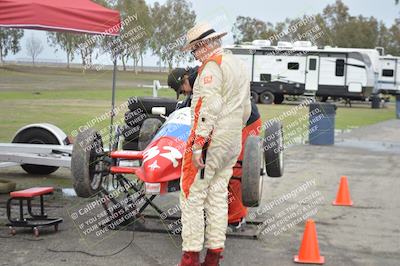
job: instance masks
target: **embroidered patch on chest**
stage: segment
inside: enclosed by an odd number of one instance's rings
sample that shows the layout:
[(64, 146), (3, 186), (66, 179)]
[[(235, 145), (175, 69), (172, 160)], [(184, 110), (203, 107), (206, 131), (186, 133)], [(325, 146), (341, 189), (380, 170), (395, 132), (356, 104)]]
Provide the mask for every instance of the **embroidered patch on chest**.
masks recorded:
[(209, 76), (205, 76), (203, 80), (204, 80), (204, 84), (208, 84), (212, 82), (213, 77), (210, 75)]

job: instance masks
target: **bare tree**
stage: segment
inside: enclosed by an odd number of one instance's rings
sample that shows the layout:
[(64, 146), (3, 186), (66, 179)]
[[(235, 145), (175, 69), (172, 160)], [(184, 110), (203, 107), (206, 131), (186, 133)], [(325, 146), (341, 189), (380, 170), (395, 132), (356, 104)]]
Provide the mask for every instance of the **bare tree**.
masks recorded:
[(38, 56), (43, 50), (44, 48), (41, 42), (38, 38), (35, 38), (33, 34), (32, 34), (30, 38), (27, 40), (26, 45), (27, 52), (29, 56), (31, 56), (32, 59), (32, 63), (35, 64), (35, 60)]

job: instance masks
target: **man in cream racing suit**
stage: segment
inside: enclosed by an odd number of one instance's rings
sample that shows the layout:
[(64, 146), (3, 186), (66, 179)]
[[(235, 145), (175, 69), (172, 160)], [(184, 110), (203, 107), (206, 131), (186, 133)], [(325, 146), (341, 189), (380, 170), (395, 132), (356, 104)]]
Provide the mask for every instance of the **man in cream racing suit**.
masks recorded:
[[(180, 197), (182, 213), (182, 248), (184, 252), (180, 264), (181, 266), (192, 265), (200, 265), (199, 258), (199, 253), (203, 248), (203, 244), (208, 250), (203, 265), (218, 265), (224, 246), (228, 215), (228, 182), (232, 175), (232, 169), (236, 162), (241, 150), (242, 130), (251, 113), (249, 81), (245, 75), (246, 71), (242, 63), (231, 55), (222, 53), (221, 38), (227, 33), (216, 33), (206, 22), (197, 25), (188, 32), (186, 50), (190, 50), (197, 60), (202, 63), (193, 90), (193, 97), (191, 105), (192, 115), (192, 127), (184, 155), (181, 182), (181, 193)], [(204, 222), (204, 212), (206, 217), (206, 228)]]
[[(247, 208), (243, 205), (242, 198), (242, 189), (241, 185), (242, 171), (243, 149), (245, 143), (249, 135), (259, 135), (262, 124), (257, 106), (253, 101), (251, 104), (251, 115), (246, 123), (246, 127), (242, 129), (242, 150), (237, 161), (237, 162), (233, 168), (233, 174), (229, 182), (228, 189), (228, 230), (234, 231), (239, 229), (245, 222), (245, 218), (247, 214)], [(198, 67), (189, 67), (185, 68), (176, 68), (172, 70), (168, 76), (168, 86), (175, 90), (179, 99), (179, 94), (183, 94), (187, 97), (182, 101), (178, 103), (177, 108), (178, 109), (191, 106), (193, 86), (198, 74)]]

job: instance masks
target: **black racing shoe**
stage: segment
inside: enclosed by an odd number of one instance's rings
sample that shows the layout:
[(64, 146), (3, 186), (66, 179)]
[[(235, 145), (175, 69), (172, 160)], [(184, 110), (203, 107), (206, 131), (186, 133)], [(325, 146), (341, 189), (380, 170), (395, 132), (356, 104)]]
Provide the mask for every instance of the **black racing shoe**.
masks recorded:
[(242, 227), (246, 224), (246, 222), (245, 218), (242, 218), (241, 221), (233, 223), (228, 223), (227, 232), (235, 232), (240, 231)]

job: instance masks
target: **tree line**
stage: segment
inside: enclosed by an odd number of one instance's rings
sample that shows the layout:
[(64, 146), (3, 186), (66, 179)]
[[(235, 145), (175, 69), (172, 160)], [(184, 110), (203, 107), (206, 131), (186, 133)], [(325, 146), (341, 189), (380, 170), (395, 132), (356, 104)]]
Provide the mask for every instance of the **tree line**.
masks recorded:
[[(47, 41), (50, 46), (54, 47), (55, 51), (61, 50), (65, 52), (66, 56), (67, 66), (69, 68), (71, 61), (78, 56), (81, 60), (83, 68), (94, 68), (93, 59), (105, 54), (110, 54), (110, 50), (116, 46), (118, 59), (121, 63), (125, 71), (128, 61), (132, 62), (132, 66), (136, 70), (139, 63), (143, 66), (143, 57), (146, 52), (150, 51), (159, 58), (158, 64), (161, 68), (162, 64), (167, 64), (170, 69), (174, 65), (189, 59), (190, 58), (181, 55), (179, 49), (174, 48), (183, 45), (182, 38), (189, 29), (194, 26), (196, 19), (196, 15), (190, 2), (186, 0), (168, 0), (163, 4), (156, 2), (151, 6), (146, 4), (145, 0), (93, 0), (103, 6), (115, 9), (120, 11), (122, 22), (130, 20), (130, 23), (126, 23), (121, 27), (120, 38), (101, 36), (101, 37), (85, 34), (78, 34), (62, 32), (47, 32)], [(8, 54), (17, 54), (21, 49), (21, 45), (20, 41), (25, 31), (18, 29), (0, 29), (0, 61), (1, 63)], [(28, 53), (32, 58), (33, 63), (37, 56), (44, 48), (32, 37), (27, 40), (26, 46)]]
[(237, 17), (232, 30), (235, 43), (249, 42), (258, 39), (265, 39), (276, 45), (278, 41), (312, 41), (313, 44), (321, 47), (329, 45), (334, 46), (352, 48), (370, 48), (381, 47), (385, 48), (385, 52), (394, 55), (400, 55), (400, 18), (396, 19), (392, 26), (387, 27), (382, 21), (378, 21), (375, 17), (365, 17), (361, 15), (355, 16), (350, 15), (349, 9), (341, 0), (337, 0), (334, 4), (328, 5), (320, 13), (310, 16), (306, 16), (295, 18), (286, 18), (284, 21), (275, 23), (265, 22), (256, 18), (240, 16)]
[[(163, 4), (156, 2), (152, 5), (147, 5), (145, 0), (93, 0), (104, 6), (120, 10), (122, 24), (120, 37), (118, 39), (111, 37), (94, 37), (93, 35), (58, 32), (47, 32), (47, 43), (57, 51), (61, 50), (65, 52), (67, 61), (67, 68), (77, 55), (80, 58), (84, 69), (94, 68), (93, 58), (97, 58), (103, 54), (110, 54), (110, 49), (115, 51), (125, 71), (129, 62), (136, 71), (140, 62), (143, 70), (143, 55), (149, 51), (158, 58), (158, 66), (165, 64), (171, 69), (174, 64), (178, 64), (190, 60), (188, 56), (180, 52), (179, 48), (183, 45), (185, 33), (195, 24), (196, 14), (188, 0), (168, 0)], [(400, 55), (400, 18), (396, 19), (391, 27), (373, 17), (355, 16), (350, 15), (349, 9), (341, 0), (337, 0), (334, 4), (328, 5), (319, 13), (314, 15), (295, 18), (289, 18), (277, 23), (266, 22), (253, 17), (238, 16), (232, 28), (234, 43), (250, 42), (257, 39), (269, 39), (274, 45), (279, 41), (312, 41), (314, 45), (323, 46), (327, 45), (354, 48), (367, 48), (384, 47), (387, 54)], [(20, 41), (23, 36), (23, 30), (15, 29), (0, 29), (0, 62), (9, 54), (15, 54), (21, 50), (21, 45)], [(26, 43), (26, 48), (33, 62), (43, 49), (41, 43), (32, 36)]]

